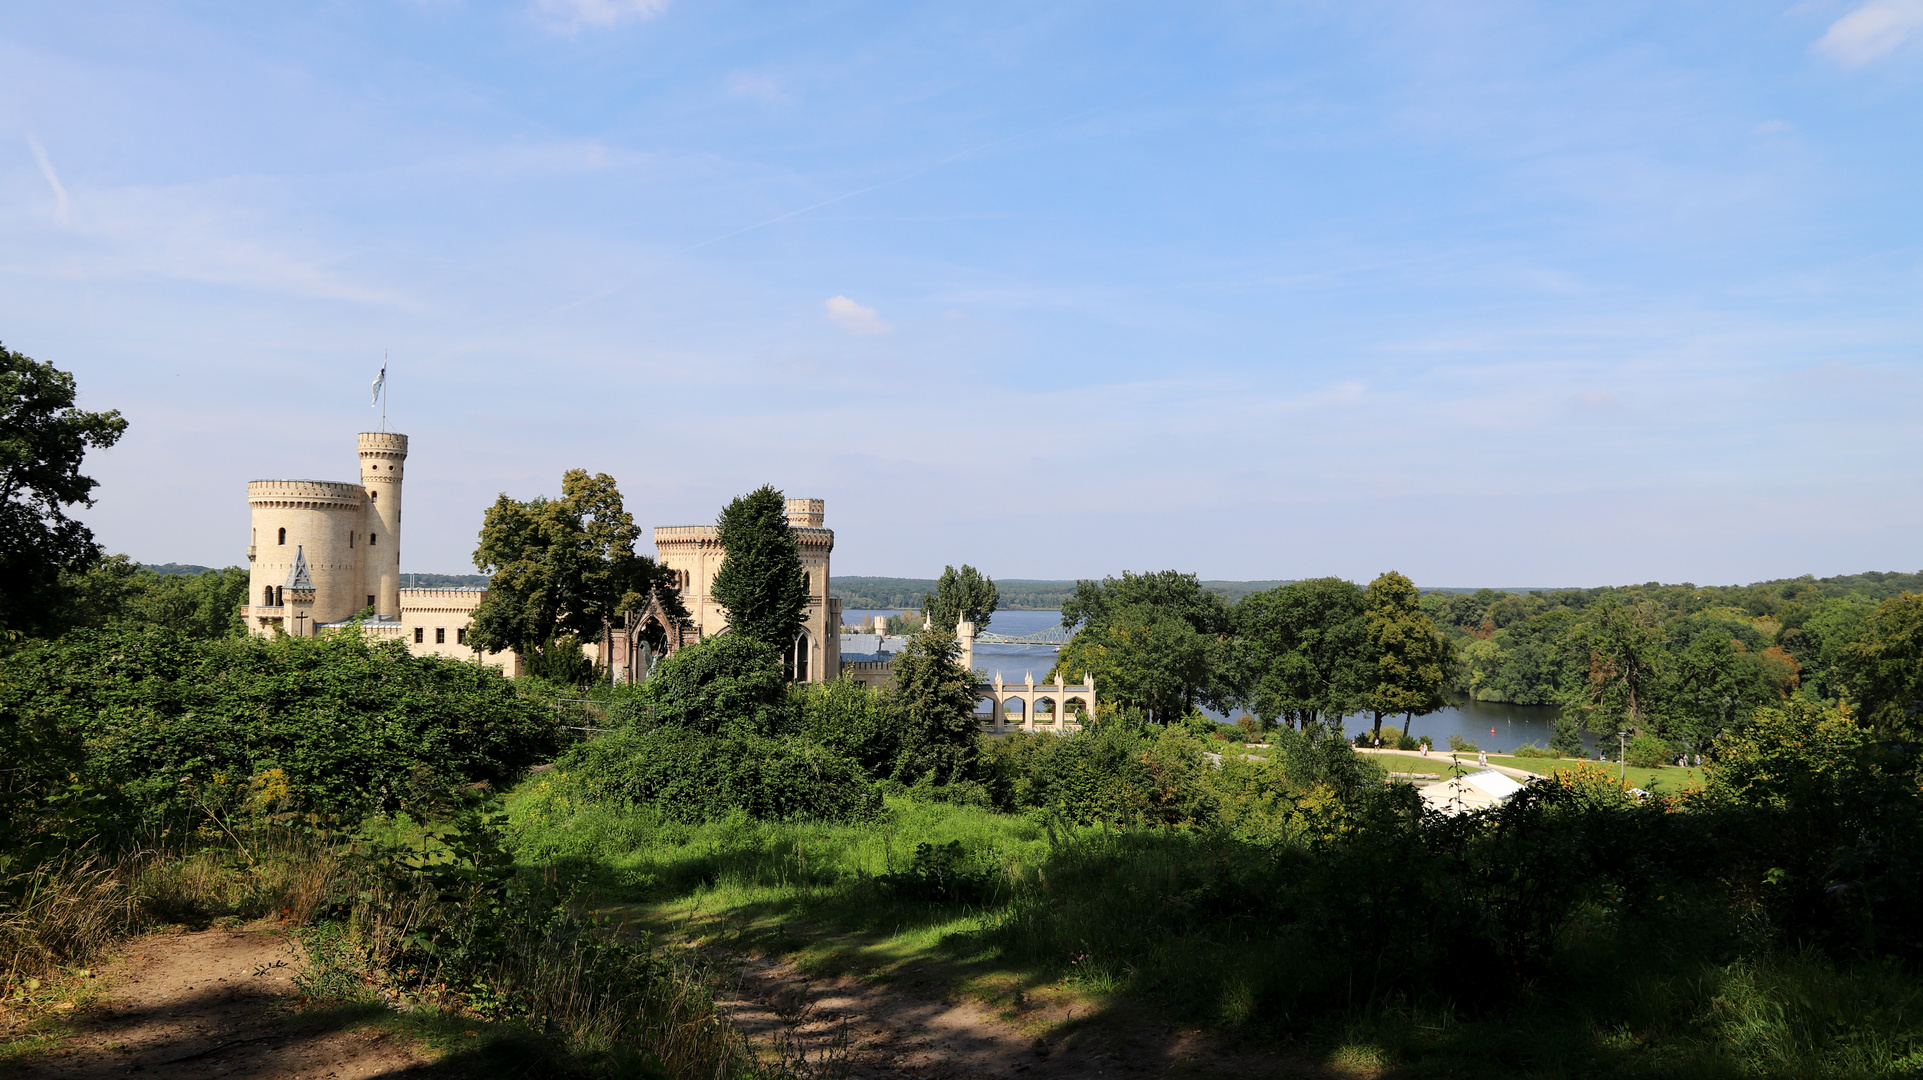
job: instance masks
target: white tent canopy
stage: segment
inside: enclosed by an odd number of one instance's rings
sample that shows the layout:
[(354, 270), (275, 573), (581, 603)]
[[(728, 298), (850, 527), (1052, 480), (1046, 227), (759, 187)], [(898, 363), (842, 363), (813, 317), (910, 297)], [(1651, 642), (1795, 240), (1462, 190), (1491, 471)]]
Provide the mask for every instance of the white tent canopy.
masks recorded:
[(1420, 791), (1422, 799), (1435, 809), (1448, 814), (1462, 813), (1486, 808), (1506, 801), (1522, 788), (1522, 784), (1494, 770), (1489, 770), (1466, 775), (1443, 782), (1423, 786)]

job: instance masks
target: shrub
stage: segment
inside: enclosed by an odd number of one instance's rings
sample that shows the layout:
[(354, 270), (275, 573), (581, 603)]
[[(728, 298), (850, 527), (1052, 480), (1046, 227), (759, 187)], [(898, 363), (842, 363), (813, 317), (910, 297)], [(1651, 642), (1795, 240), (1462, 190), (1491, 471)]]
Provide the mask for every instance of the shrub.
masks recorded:
[(574, 777), (590, 795), (626, 803), (653, 805), (668, 818), (687, 822), (717, 819), (738, 811), (757, 819), (847, 821), (870, 818), (880, 807), (879, 791), (857, 762), (802, 737), (712, 736), (687, 727), (663, 725), (653, 728), (628, 728), (579, 745), (564, 756), (558, 768)]
[(1465, 739), (1459, 734), (1452, 733), (1448, 739), (1448, 746), (1452, 751), (1465, 752), (1479, 752), (1480, 748), (1476, 743)]
[(1415, 751), (1420, 749), (1422, 744), (1417, 738), (1398, 732), (1395, 737), (1395, 748), (1402, 751)]
[(1547, 759), (1556, 759), (1564, 756), (1555, 750), (1541, 747), (1533, 743), (1524, 743), (1513, 750), (1513, 755), (1520, 758)]
[(356, 633), (307, 638), (195, 640), (168, 629), (144, 627), (72, 633), (58, 640), (36, 642), (0, 662), (0, 743), (21, 770), (10, 777), (8, 798), (26, 803), (0, 805), (5, 824), (21, 830), (29, 808), (59, 794), (59, 816), (88, 815), (95, 830), (153, 826), (200, 818), (199, 806), (249, 777), (280, 769), (290, 807), (353, 816), (441, 796), (458, 785), (501, 782), (554, 752), (557, 732), (552, 705), (527, 695), (493, 669), (436, 656), (413, 656), (399, 643), (370, 644)]
[(777, 650), (746, 635), (723, 634), (677, 650), (659, 663), (643, 687), (644, 695), (623, 712), (630, 723), (650, 704), (657, 723), (681, 726), (711, 734), (727, 730), (743, 734), (773, 735), (788, 725), (790, 717), (787, 684)]
[(1626, 760), (1628, 764), (1638, 767), (1650, 768), (1663, 766), (1673, 763), (1676, 752), (1671, 744), (1652, 733), (1644, 732), (1629, 741), (1626, 752)]

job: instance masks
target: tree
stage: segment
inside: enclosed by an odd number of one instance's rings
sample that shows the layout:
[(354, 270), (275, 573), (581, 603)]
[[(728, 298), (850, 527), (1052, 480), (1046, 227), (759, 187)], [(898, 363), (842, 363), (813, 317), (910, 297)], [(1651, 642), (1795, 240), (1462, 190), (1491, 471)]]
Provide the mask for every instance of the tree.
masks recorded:
[(1923, 719), (1923, 594), (1906, 593), (1881, 603), (1868, 621), (1867, 636), (1850, 647), (1849, 660), (1852, 687), (1861, 701), (1862, 715), (1882, 734), (1914, 738)]
[(247, 601), (248, 571), (240, 566), (206, 570), (198, 574), (161, 574), (142, 566), (123, 554), (102, 558), (83, 570), (62, 574), (63, 612), (57, 619), (60, 630), (83, 627), (96, 628), (145, 624), (167, 627), (194, 638), (207, 639), (238, 636), (246, 632), (239, 610)]
[(1661, 689), (1670, 671), (1660, 610), (1647, 600), (1630, 607), (1611, 597), (1591, 608), (1588, 618), (1574, 629), (1576, 647), (1587, 654), (1587, 675), (1565, 698), (1565, 708), (1582, 717), (1591, 733), (1608, 736), (1624, 728), (1637, 735), (1652, 719), (1652, 709), (1663, 700)]
[(893, 684), (886, 693), (885, 707), (891, 715), (896, 751), (894, 779), (910, 782), (925, 779), (947, 784), (974, 777), (980, 726), (974, 715), (977, 677), (959, 663), (960, 647), (954, 636), (929, 626), (910, 639), (907, 649), (893, 661)]
[(1095, 678), (1100, 700), (1110, 707), (1143, 710), (1154, 722), (1165, 723), (1180, 719), (1198, 701), (1225, 707), (1227, 695), (1220, 690), (1226, 665), (1224, 644), (1218, 639), (1202, 635), (1180, 613), (1145, 602), (1106, 609), (1100, 618), (1075, 634), (1062, 650), (1053, 674), (1066, 681), (1087, 673)]
[(1245, 596), (1235, 609), (1234, 679), (1238, 701), (1266, 721), (1286, 720), (1298, 727), (1344, 716), (1360, 696), (1366, 672), (1366, 603), (1363, 589), (1339, 578), (1316, 578)]
[(118, 411), (88, 412), (75, 408), (76, 388), (72, 375), (0, 346), (0, 628), (29, 633), (46, 633), (59, 606), (62, 572), (82, 569), (100, 556), (90, 529), (65, 515), (66, 506), (92, 506), (96, 481), (78, 472), (87, 449), (113, 447), (127, 427)]
[(1079, 580), (1074, 591), (1062, 604), (1062, 626), (1068, 630), (1084, 623), (1092, 625), (1101, 621), (1112, 611), (1130, 605), (1147, 605), (1183, 618), (1199, 633), (1214, 636), (1226, 634), (1232, 629), (1233, 615), (1221, 596), (1204, 588), (1194, 574), (1170, 570), (1140, 574), (1125, 572), (1120, 579), (1106, 577), (1101, 581)]
[(1447, 646), (1421, 606), (1419, 594), (1410, 579), (1392, 570), (1377, 577), (1367, 589), (1366, 639), (1373, 666), (1361, 703), (1374, 714), (1374, 736), (1379, 739), (1383, 714), (1404, 714), (1404, 736), (1414, 715), (1431, 713), (1446, 704), (1443, 694), (1448, 657)]
[(809, 588), (797, 541), (787, 519), (783, 493), (766, 485), (731, 501), (717, 519), (718, 538), (726, 558), (712, 580), (711, 592), (716, 603), (728, 612), (729, 633), (748, 635), (786, 654), (791, 651), (803, 625), (809, 604)]
[(934, 592), (925, 596), (921, 609), (931, 625), (952, 635), (960, 621), (972, 622), (978, 630), (985, 628), (999, 604), (999, 593), (993, 580), (982, 575), (971, 566), (964, 564), (958, 572), (954, 566), (946, 567)]
[(687, 617), (667, 571), (633, 549), (639, 533), (611, 476), (574, 469), (563, 474), (561, 498), (517, 501), (503, 493), (485, 514), (474, 564), (492, 576), (486, 596), (475, 612), (468, 639), (478, 650), (512, 650), (532, 660), (531, 668), (561, 671), (576, 665), (582, 639), (598, 638), (616, 614), (636, 608), (652, 591), (673, 617)]
[(1088, 673), (1096, 675), (1102, 698), (1116, 705), (1144, 709), (1159, 723), (1175, 719), (1196, 703), (1226, 709), (1233, 697), (1226, 642), (1233, 629), (1233, 613), (1221, 596), (1204, 588), (1194, 575), (1172, 570), (1080, 581), (1062, 607), (1064, 628), (1081, 627), (1061, 653), (1056, 671), (1066, 678)]

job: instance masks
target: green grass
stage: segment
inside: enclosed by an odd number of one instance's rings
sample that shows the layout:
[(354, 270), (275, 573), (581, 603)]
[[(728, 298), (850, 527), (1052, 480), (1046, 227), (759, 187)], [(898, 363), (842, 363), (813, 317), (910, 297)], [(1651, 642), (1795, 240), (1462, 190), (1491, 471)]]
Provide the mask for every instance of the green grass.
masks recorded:
[[(1049, 826), (1039, 819), (891, 796), (880, 821), (850, 825), (724, 821), (683, 825), (653, 813), (577, 803), (563, 775), (547, 774), (509, 793), (507, 807), (518, 856), (527, 863), (583, 869), (593, 884), (589, 904), (667, 939), (787, 957), (806, 971), (886, 982), (926, 998), (969, 996), (1013, 1015), (1012, 1001), (1073, 1004), (1076, 1028), (1094, 1039), (1174, 1022), (1200, 1025), (1341, 1071), (1387, 1071), (1398, 1075), (1897, 1076), (1923, 1062), (1923, 991), (1913, 976), (1890, 969), (1841, 970), (1809, 956), (1723, 966), (1636, 950), (1615, 938), (1569, 951), (1563, 991), (1525, 997), (1484, 1016), (1463, 1015), (1444, 998), (1369, 991), (1366, 972), (1281, 923), (1236, 919), (1238, 889), (1253, 897), (1275, 887), (1264, 879), (1237, 882), (1225, 869), (1248, 850), (1224, 835)], [(903, 897), (880, 882), (910, 867), (917, 845), (960, 842), (980, 888), (971, 902), (940, 903)], [(1379, 930), (1379, 962), (1392, 967), (1409, 952), (1390, 919)], [(1276, 879), (1316, 872), (1313, 856), (1275, 871)], [(1574, 763), (1525, 758), (1542, 768)], [(1427, 759), (1444, 771), (1447, 754)]]
[[(1698, 768), (1620, 766), (1616, 763), (1587, 763), (1606, 766), (1613, 775), (1623, 775), (1631, 786), (1648, 791), (1674, 795), (1688, 785), (1700, 786), (1705, 780), (1705, 770)], [(1459, 763), (1465, 773), (1480, 769), (1477, 753), (1436, 750), (1425, 759), (1417, 752), (1382, 753), (1384, 767), (1399, 772), (1434, 772), (1446, 779), (1453, 775), (1452, 764)], [(1487, 759), (1490, 764), (1546, 775), (1576, 767), (1586, 759), (1519, 757), (1491, 753)]]

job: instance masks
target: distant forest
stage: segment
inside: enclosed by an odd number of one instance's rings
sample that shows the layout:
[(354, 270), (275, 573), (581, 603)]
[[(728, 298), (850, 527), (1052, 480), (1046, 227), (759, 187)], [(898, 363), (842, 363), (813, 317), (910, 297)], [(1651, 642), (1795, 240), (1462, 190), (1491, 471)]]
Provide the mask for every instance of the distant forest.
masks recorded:
[[(842, 600), (844, 609), (919, 609), (924, 596), (935, 589), (937, 580), (859, 576), (840, 576), (831, 579), (830, 594)], [(1076, 582), (1071, 580), (1001, 579), (995, 581), (1001, 600), (1000, 610), (1059, 610), (1064, 600), (1074, 591)], [(1290, 583), (1289, 581), (1205, 581), (1201, 583), (1208, 591), (1216, 593), (1233, 602), (1249, 594)]]
[[(404, 573), (401, 588), (484, 588), (489, 580), (486, 575), (471, 574)], [(142, 568), (163, 576), (183, 575), (196, 577), (212, 568), (190, 564), (168, 563), (164, 564), (142, 564)]]

